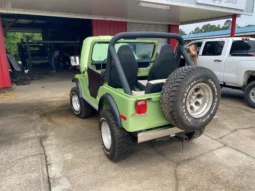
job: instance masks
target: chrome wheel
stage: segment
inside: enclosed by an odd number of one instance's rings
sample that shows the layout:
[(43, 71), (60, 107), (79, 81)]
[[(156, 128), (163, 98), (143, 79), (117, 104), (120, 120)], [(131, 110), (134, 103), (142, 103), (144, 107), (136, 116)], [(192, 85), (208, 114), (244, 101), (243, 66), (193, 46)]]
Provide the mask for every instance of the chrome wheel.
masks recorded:
[(106, 149), (110, 149), (111, 147), (112, 141), (111, 137), (111, 133), (110, 128), (107, 122), (105, 121), (104, 120), (101, 124), (101, 132), (103, 143)]
[(204, 116), (210, 109), (212, 105), (213, 101), (213, 94), (212, 90), (210, 86), (204, 83), (200, 83), (196, 85), (189, 91), (186, 102), (186, 107), (188, 112), (192, 117), (196, 118), (200, 118)]
[(250, 99), (253, 100), (251, 101), (255, 103), (255, 87), (251, 89), (250, 94)]
[(73, 110), (74, 108), (75, 112), (79, 112), (80, 110), (80, 105), (79, 96), (78, 98), (77, 94), (73, 93), (72, 96), (72, 102)]

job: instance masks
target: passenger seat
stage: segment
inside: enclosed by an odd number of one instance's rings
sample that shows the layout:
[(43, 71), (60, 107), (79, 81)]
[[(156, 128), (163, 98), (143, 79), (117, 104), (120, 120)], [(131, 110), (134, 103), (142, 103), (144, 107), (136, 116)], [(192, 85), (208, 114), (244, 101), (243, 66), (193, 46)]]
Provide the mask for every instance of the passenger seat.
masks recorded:
[(167, 78), (173, 71), (177, 69), (178, 65), (177, 67), (176, 57), (171, 46), (172, 45), (166, 45), (162, 46), (162, 47), (156, 61), (155, 62), (149, 71), (148, 80), (147, 82), (143, 80), (139, 81), (138, 82), (140, 86), (143, 85), (145, 89), (145, 94), (160, 92)]
[(157, 59), (151, 68), (149, 72), (148, 79), (148, 81), (154, 80), (165, 79), (175, 70), (177, 69), (177, 67), (176, 58), (172, 48), (171, 45), (167, 44), (168, 45), (163, 45), (157, 58)]

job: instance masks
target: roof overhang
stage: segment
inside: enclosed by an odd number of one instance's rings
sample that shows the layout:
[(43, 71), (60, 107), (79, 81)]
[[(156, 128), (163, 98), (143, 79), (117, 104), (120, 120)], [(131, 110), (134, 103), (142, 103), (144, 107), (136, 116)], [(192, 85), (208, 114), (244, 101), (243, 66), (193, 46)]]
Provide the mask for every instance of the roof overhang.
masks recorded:
[[(85, 0), (87, 1), (81, 0), (42, 0), (38, 1), (24, 0), (2, 0), (0, 4), (0, 13), (9, 14), (19, 14), (32, 15), (45, 16), (62, 17), (73, 18), (90, 19), (111, 20), (138, 22), (164, 24), (184, 24), (217, 19), (228, 18), (234, 14), (242, 14), (251, 15), (253, 11), (254, 0), (238, 0), (246, 3), (246, 7), (244, 10), (234, 9), (219, 6), (215, 6), (198, 3), (200, 0), (125, 0)], [(140, 6), (140, 1), (155, 4), (169, 6), (169, 9), (163, 9), (150, 7)]]
[[(192, 41), (197, 40), (210, 39), (221, 38), (230, 37), (230, 35), (223, 34), (225, 35), (210, 36), (204, 37), (188, 38), (184, 38), (184, 41)], [(254, 36), (255, 34), (255, 32), (250, 32), (252, 33), (243, 33), (235, 34), (235, 37), (241, 37)]]
[[(226, 30), (224, 30), (208, 32), (195, 34), (191, 34), (185, 35), (183, 37), (185, 41), (190, 40), (205, 39), (216, 38), (229, 37), (230, 35), (230, 29)], [(241, 37), (244, 36), (248, 36), (255, 35), (255, 26), (251, 26), (247, 27), (237, 28), (235, 32), (235, 36)]]

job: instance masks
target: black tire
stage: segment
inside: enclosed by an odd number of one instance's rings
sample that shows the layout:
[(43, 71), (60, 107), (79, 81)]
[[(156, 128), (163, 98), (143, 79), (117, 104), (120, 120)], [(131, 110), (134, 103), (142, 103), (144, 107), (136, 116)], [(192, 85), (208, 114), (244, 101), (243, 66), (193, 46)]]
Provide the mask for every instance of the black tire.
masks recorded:
[[(79, 93), (77, 87), (73, 87), (71, 90), (70, 95), (70, 103), (73, 111), (76, 116), (83, 119), (84, 118), (90, 117), (93, 113), (94, 112), (94, 108), (87, 103), (84, 99), (79, 96)], [(73, 106), (73, 104), (72, 100), (73, 96), (77, 96), (78, 100), (80, 106), (78, 110)]]
[(198, 138), (203, 135), (205, 128), (201, 128), (201, 129), (188, 133), (186, 133), (187, 138), (188, 136), (188, 141), (190, 141)]
[(255, 97), (254, 93), (251, 92), (254, 92), (255, 86), (255, 82), (250, 82), (252, 83), (249, 83), (245, 89), (244, 96), (245, 100), (249, 107), (254, 108), (255, 108), (255, 101), (253, 100), (252, 100), (251, 96), (254, 95), (254, 100), (255, 98)]
[[(221, 94), (220, 85), (216, 76), (212, 71), (208, 69), (203, 67), (193, 66), (185, 66), (176, 70), (169, 76), (164, 85), (162, 90), (162, 94), (160, 100), (162, 110), (165, 117), (169, 122), (171, 124), (185, 131), (190, 132), (204, 128), (212, 120), (216, 113), (220, 102), (220, 98)], [(186, 103), (189, 101), (188, 98), (190, 91), (196, 91), (195, 86), (199, 86), (201, 84), (207, 87), (211, 93), (211, 103), (204, 112), (202, 116), (195, 117), (190, 114), (187, 108)], [(203, 98), (207, 99), (208, 95)]]
[[(109, 159), (114, 162), (116, 162), (124, 159), (130, 155), (132, 151), (132, 136), (122, 128), (118, 127), (113, 117), (113, 115), (111, 111), (107, 109), (106, 109), (101, 112), (99, 128), (101, 141), (103, 148), (104, 152)], [(103, 125), (105, 122), (108, 126), (110, 130), (111, 139), (111, 143), (109, 148), (107, 148), (103, 141), (102, 132)]]

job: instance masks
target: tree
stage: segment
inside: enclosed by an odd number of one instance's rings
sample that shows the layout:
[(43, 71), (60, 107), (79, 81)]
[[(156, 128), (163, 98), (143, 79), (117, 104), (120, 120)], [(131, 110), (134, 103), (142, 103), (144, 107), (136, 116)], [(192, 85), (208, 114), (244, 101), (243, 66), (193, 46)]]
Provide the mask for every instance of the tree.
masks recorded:
[(248, 25), (244, 27), (248, 27), (255, 26), (255, 25), (250, 24)]
[(184, 35), (186, 35), (185, 31), (181, 29), (179, 30), (179, 34), (183, 36)]
[[(196, 27), (190, 34), (196, 34), (200, 33), (211, 32), (216, 31), (229, 29), (229, 26), (231, 29), (231, 24), (233, 23), (229, 23), (227, 20), (223, 26), (219, 25), (221, 24), (215, 25), (207, 24), (203, 25), (200, 29), (200, 27)], [(241, 28), (237, 25), (236, 26), (237, 28)]]
[(14, 57), (18, 60), (20, 60), (18, 52), (18, 45), (21, 41), (22, 38), (25, 42), (26, 36), (29, 36), (31, 40), (42, 40), (42, 34), (40, 33), (28, 33), (12, 32), (8, 32), (7, 37), (5, 39), (5, 44), (7, 53), (14, 55)]
[(225, 22), (223, 27), (227, 29), (230, 29), (232, 24), (232, 21), (230, 20), (228, 20)]
[(193, 34), (197, 34), (203, 32), (201, 31), (203, 30), (198, 27), (197, 27), (194, 29), (195, 30), (190, 33)]

